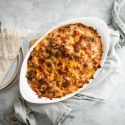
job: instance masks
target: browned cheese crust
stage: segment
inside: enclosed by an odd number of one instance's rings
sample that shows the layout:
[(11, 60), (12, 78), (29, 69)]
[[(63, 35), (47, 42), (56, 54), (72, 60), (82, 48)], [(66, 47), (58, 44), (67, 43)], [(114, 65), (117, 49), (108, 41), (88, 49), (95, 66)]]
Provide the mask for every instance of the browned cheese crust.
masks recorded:
[(71, 24), (63, 26), (60, 27), (54, 30), (50, 33), (43, 39), (41, 41), (33, 50), (30, 55), (28, 59), (27, 68), (27, 74), (26, 76), (29, 84), (32, 89), (37, 93), (38, 97), (46, 97), (51, 99), (54, 98), (58, 98), (74, 92), (84, 86), (84, 84), (88, 83), (90, 79), (92, 79), (95, 72), (100, 66), (100, 62), (102, 57), (102, 43), (101, 39), (96, 30), (95, 31), (92, 27), (88, 27), (80, 23), (74, 23), (76, 24)]

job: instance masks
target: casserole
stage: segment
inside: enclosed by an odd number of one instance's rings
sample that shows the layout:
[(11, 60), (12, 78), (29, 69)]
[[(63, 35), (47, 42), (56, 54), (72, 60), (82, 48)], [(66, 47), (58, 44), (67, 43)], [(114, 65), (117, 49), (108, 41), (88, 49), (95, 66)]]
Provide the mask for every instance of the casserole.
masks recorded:
[[(72, 93), (66, 95), (59, 98), (54, 98), (52, 99), (44, 97), (40, 98), (39, 99), (35, 92), (31, 89), (29, 85), (26, 77), (27, 69), (27, 62), (30, 55), (33, 50), (41, 41), (42, 40), (50, 33), (54, 30), (62, 26), (70, 24), (80, 23), (85, 25), (89, 27), (92, 27), (97, 30), (97, 31), (101, 37), (102, 41), (102, 48), (103, 50), (101, 62), (100, 64), (102, 68), (103, 66), (107, 56), (109, 44), (108, 45), (109, 39), (109, 34), (107, 25), (101, 20), (96, 18), (87, 17), (83, 17), (85, 18), (73, 20), (62, 23), (56, 26), (50, 30), (35, 43), (30, 49), (26, 56), (22, 65), (20, 76), (20, 90), (21, 94), (25, 100), (26, 100), (33, 103), (51, 103), (61, 101), (69, 98), (83, 90), (87, 85), (88, 84), (84, 84), (84, 86), (76, 91)], [(95, 78), (101, 69), (100, 67), (96, 72), (95, 72), (93, 77)], [(90, 79), (89, 84), (91, 84), (92, 79), (91, 81)]]

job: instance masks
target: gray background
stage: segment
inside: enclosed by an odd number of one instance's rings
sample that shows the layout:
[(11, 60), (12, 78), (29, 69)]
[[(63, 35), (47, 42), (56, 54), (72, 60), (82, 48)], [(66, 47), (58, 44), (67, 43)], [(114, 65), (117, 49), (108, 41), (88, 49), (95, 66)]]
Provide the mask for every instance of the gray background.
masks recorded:
[[(2, 25), (7, 26), (13, 30), (30, 30), (30, 31), (35, 33), (39, 32), (43, 33), (48, 29), (50, 28), (59, 22), (64, 21), (68, 19), (76, 18), (86, 16), (91, 16), (100, 18), (104, 20), (107, 24), (111, 24), (111, 12), (114, 0), (0, 0), (0, 20), (2, 23)], [(92, 118), (88, 118), (86, 115), (84, 120), (83, 118), (83, 123), (85, 123), (88, 125), (125, 125), (125, 79), (124, 75), (125, 67), (125, 61), (124, 57), (125, 49), (124, 47), (120, 52), (119, 50), (119, 56), (121, 60), (122, 69), (121, 70), (121, 75), (119, 76), (119, 80), (110, 98), (103, 103), (103, 105), (99, 105), (99, 106), (95, 108), (93, 107), (89, 112), (88, 110), (88, 114), (92, 114)], [(0, 94), (0, 114), (1, 114), (12, 107), (15, 99), (19, 93), (18, 81), (17, 84), (16, 84), (7, 90), (1, 93)], [(38, 123), (41, 124), (41, 122)], [(85, 122), (88, 121), (90, 122)]]

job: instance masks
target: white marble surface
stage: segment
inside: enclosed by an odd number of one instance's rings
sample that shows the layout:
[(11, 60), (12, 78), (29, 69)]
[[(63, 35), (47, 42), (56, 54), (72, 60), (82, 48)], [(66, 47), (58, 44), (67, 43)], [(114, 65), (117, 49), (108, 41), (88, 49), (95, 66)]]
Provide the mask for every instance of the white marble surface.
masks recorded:
[[(14, 30), (16, 29), (31, 30), (31, 32), (35, 32), (35, 33), (39, 32), (43, 33), (44, 32), (51, 27), (61, 21), (63, 21), (69, 19), (76, 18), (84, 16), (91, 16), (98, 17), (104, 20), (107, 24), (111, 24), (111, 9), (113, 5), (113, 0), (61, 0), (8, 0), (0, 0), (0, 21), (1, 21), (3, 25), (7, 26)], [(101, 105), (99, 103), (99, 107), (93, 108), (88, 112), (88, 114), (90, 113), (94, 115), (91, 119), (87, 118), (87, 114), (83, 120), (83, 123), (86, 123), (86, 125), (125, 125), (125, 91), (124, 93), (125, 87), (125, 78), (124, 74), (125, 68), (125, 61), (124, 57), (125, 53), (125, 47), (119, 51), (119, 56), (121, 60), (122, 69), (121, 70), (121, 75), (119, 76), (119, 80), (110, 98)], [(19, 93), (18, 82), (13, 86), (5, 91), (0, 93), (0, 114), (1, 114), (7, 110), (11, 107), (12, 107), (15, 99)]]

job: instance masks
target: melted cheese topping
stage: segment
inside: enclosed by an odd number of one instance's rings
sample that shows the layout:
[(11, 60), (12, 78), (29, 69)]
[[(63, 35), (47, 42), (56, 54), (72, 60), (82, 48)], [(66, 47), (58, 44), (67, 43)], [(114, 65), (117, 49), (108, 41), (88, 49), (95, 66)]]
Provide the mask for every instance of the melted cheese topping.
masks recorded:
[(100, 63), (102, 55), (102, 44), (101, 39), (97, 32), (92, 28), (84, 25), (80, 23), (76, 23), (76, 24), (65, 25), (54, 30), (50, 33), (34, 48), (29, 57), (27, 67), (27, 74), (26, 76), (28, 80), (28, 82), (31, 87), (38, 95), (38, 97), (58, 98), (74, 92), (78, 90), (79, 88), (83, 87), (84, 84), (88, 83), (90, 79), (92, 79), (95, 72), (100, 66)]

